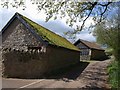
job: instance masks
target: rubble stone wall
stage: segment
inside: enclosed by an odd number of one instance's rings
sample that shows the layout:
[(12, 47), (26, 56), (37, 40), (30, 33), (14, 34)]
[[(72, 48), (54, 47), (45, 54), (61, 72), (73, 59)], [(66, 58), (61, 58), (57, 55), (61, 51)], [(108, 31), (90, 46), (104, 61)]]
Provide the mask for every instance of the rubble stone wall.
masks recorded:
[[(48, 73), (54, 70), (61, 68), (63, 68), (72, 64), (78, 63), (80, 60), (79, 61), (80, 54), (79, 56), (80, 52), (78, 51), (70, 50), (65, 48), (49, 45), (46, 47), (47, 46), (42, 46), (40, 41), (38, 41), (32, 33), (17, 19), (16, 19), (7, 27), (2, 36), (2, 50), (3, 72), (3, 76), (10, 77), (27, 78), (36, 78), (44, 76), (44, 74)], [(32, 47), (42, 47), (38, 49), (36, 49), (28, 50), (29, 46)], [(43, 49), (45, 50), (42, 50)]]
[(73, 64), (75, 64), (79, 62), (79, 52), (69, 50), (64, 48), (52, 47), (48, 47), (47, 50), (47, 52), (40, 52), (40, 50), (34, 50), (24, 51), (20, 51), (13, 49), (15, 50), (9, 50), (9, 49), (3, 52), (3, 60), (4, 58), (3, 66), (4, 64), (3, 72), (3, 76), (8, 77), (25, 78), (40, 78), (44, 77), (45, 74), (48, 74), (55, 70), (69, 66)]
[(8, 27), (4, 32), (2, 35), (2, 46), (3, 50), (5, 48), (11, 48), (11, 47), (15, 49), (23, 50), (27, 49), (27, 46), (39, 46), (40, 43), (32, 34), (18, 19), (15, 19)]

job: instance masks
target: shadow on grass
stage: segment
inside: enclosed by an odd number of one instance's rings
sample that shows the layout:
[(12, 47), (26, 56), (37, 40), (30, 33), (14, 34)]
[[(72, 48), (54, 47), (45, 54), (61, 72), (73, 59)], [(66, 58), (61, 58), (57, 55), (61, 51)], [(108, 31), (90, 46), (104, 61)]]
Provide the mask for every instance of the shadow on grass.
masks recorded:
[(77, 79), (87, 66), (88, 66), (89, 62), (80, 62), (78, 63), (65, 68), (62, 68), (53, 72), (50, 73), (45, 76), (46, 79), (59, 79), (63, 78), (72, 79), (74, 80)]

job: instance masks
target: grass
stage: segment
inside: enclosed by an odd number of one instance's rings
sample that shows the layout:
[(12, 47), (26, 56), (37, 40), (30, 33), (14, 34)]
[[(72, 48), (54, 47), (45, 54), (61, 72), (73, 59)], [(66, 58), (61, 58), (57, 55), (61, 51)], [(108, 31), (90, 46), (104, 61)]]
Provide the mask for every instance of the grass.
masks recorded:
[(80, 60), (81, 62), (85, 62), (92, 63), (98, 60)]
[(19, 14), (31, 27), (35, 30), (37, 34), (41, 36), (43, 40), (48, 42), (50, 44), (63, 47), (66, 48), (79, 51), (79, 49), (67, 40), (64, 38), (58, 35), (47, 29), (32, 21), (24, 16), (23, 16)]

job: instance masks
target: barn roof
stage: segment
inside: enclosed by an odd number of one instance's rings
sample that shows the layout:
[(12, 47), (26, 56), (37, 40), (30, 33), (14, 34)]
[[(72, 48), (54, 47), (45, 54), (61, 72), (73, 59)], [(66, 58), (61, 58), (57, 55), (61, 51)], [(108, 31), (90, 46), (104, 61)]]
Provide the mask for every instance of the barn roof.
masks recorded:
[(99, 44), (98, 46), (98, 44), (94, 42), (90, 42), (85, 40), (80, 39), (78, 40), (74, 43), (75, 46), (79, 44), (81, 42), (82, 43), (89, 48), (92, 49), (105, 50), (101, 48)]
[(32, 31), (32, 32), (36, 32), (34, 33), (40, 36), (38, 37), (41, 38), (43, 42), (47, 43), (49, 46), (49, 44), (52, 45), (65, 48), (78, 51), (80, 50), (66, 39), (62, 37), (59, 35), (58, 35), (51, 31), (45, 28), (31, 20), (24, 16), (18, 13), (14, 13), (16, 14), (12, 17), (14, 18), (10, 20), (8, 23), (4, 28), (5, 29), (7, 25), (8, 26), (12, 21), (11, 20), (12, 20), (16, 17), (23, 23), (24, 23), (24, 25), (28, 27), (29, 30), (29, 26)]

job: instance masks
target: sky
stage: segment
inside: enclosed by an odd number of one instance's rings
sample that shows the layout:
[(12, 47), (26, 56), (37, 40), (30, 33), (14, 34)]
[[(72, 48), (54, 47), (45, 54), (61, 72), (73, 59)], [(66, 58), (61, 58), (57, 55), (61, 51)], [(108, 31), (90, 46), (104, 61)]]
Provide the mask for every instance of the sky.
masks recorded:
[[(47, 22), (45, 22), (46, 15), (45, 14), (42, 10), (42, 12), (38, 12), (36, 5), (34, 5), (27, 1), (26, 4), (26, 9), (24, 10), (21, 9), (23, 8), (16, 8), (18, 9), (11, 7), (10, 6), (7, 10), (7, 8), (2, 8), (0, 5), (0, 20), (1, 18), (0, 22), (1, 20), (0, 25), (0, 30), (2, 30), (2, 29), (12, 17), (16, 12), (17, 12), (25, 16), (34, 21), (42, 26), (43, 26), (56, 33), (57, 34), (61, 35), (62, 36), (63, 36), (63, 32), (65, 32), (69, 30), (74, 30), (67, 25), (66, 24), (64, 19), (51, 20)], [(81, 31), (80, 34), (75, 35), (77, 36), (76, 40), (81, 39), (82, 39), (93, 42), (97, 40), (96, 39), (92, 34), (92, 32), (90, 35), (88, 30), (87, 30), (83, 30), (85, 31)], [(89, 26), (91, 22), (93, 22), (92, 18), (91, 20), (90, 18), (86, 23), (86, 24), (84, 25)]]

